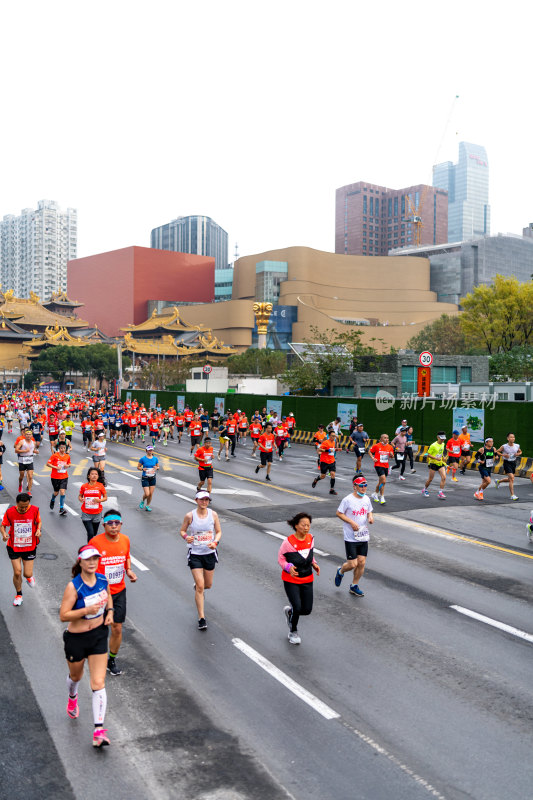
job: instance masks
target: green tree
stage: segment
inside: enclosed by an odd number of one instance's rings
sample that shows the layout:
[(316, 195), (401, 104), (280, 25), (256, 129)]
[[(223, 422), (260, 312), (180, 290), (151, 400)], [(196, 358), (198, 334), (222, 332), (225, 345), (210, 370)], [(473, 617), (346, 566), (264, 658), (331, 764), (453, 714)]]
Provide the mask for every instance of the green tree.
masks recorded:
[(295, 360), (292, 366), (285, 371), (281, 377), (281, 379), (288, 387), (291, 394), (310, 395), (314, 395), (323, 388), (322, 376), (317, 364), (310, 362), (303, 363)]
[(533, 377), (533, 346), (518, 346), (507, 352), (491, 355), (489, 359), (489, 376), (490, 380), (495, 382), (508, 381), (530, 381)]
[(518, 346), (533, 344), (533, 282), (521, 283), (516, 279), (497, 275), (491, 286), (481, 285), (461, 300), (464, 311), (461, 317), (461, 325), (468, 345), (474, 348), (481, 348), (490, 354), (509, 351)]
[(135, 379), (141, 389), (151, 389), (153, 388), (162, 390), (169, 386), (185, 383), (186, 379), (190, 377), (190, 368), (205, 363), (205, 359), (183, 358), (177, 359), (160, 359), (159, 363), (154, 359), (144, 364), (141, 371), (135, 375)]
[(435, 355), (448, 355), (465, 354), (467, 350), (467, 344), (459, 316), (452, 316), (443, 313), (439, 318), (428, 324), (416, 335), (408, 341), (407, 347), (418, 352), (428, 350)]
[[(116, 348), (102, 343), (98, 343), (84, 348), (86, 354), (89, 373), (93, 374), (99, 382), (100, 390), (104, 379), (108, 381), (118, 378), (118, 365), (117, 352)], [(131, 364), (131, 359), (127, 356), (122, 355), (122, 366), (124, 372)]]
[(271, 377), (281, 374), (286, 368), (286, 356), (283, 351), (275, 350), (268, 348), (263, 349), (249, 348), (245, 352), (231, 356), (227, 360), (227, 366), (230, 373), (239, 374), (255, 374), (264, 377)]
[(35, 384), (49, 377), (63, 384), (67, 374), (79, 372), (86, 375), (89, 367), (85, 348), (58, 345), (42, 349), (37, 358), (32, 360), (30, 371), (26, 379)]

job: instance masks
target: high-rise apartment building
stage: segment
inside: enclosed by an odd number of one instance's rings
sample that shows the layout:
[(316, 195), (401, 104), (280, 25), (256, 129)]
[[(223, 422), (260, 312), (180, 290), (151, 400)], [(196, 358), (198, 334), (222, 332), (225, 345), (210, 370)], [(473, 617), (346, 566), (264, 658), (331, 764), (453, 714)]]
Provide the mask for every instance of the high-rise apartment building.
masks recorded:
[(3, 291), (12, 289), (17, 297), (26, 298), (33, 292), (43, 300), (48, 300), (53, 292), (67, 289), (67, 262), (77, 256), (77, 211), (69, 207), (63, 212), (55, 201), (41, 200), (37, 209), (23, 209), (20, 216), (6, 215), (0, 222), (0, 280)]
[(484, 147), (462, 141), (459, 145), (459, 157), (456, 165), (449, 161), (433, 166), (433, 185), (448, 191), (448, 242), (460, 242), (490, 234), (489, 175), (487, 154)]
[(415, 216), (421, 219), (420, 244), (433, 244), (446, 242), (448, 221), (447, 212), (448, 201), (446, 191), (426, 185), (418, 185), (398, 190), (394, 190), (370, 183), (359, 182), (336, 189), (335, 240), (335, 252), (339, 254), (380, 256), (387, 255), (390, 249), (415, 244), (416, 240)]

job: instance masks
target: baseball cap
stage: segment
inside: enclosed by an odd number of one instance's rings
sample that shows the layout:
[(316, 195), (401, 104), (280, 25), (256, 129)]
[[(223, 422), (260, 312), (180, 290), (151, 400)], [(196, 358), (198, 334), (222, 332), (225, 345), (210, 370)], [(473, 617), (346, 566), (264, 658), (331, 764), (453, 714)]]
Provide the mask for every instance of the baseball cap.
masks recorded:
[(84, 559), (83, 560), (91, 558), (92, 556), (96, 556), (101, 557), (101, 553), (92, 545), (88, 545), (80, 548), (78, 555), (78, 560)]
[(105, 433), (103, 432), (101, 432), (98, 434), (98, 438), (100, 438), (105, 437)]
[(445, 439), (446, 437), (446, 433), (443, 431), (439, 431), (437, 434), (437, 438), (441, 439)]
[(195, 499), (210, 498), (210, 493), (204, 490), (201, 490), (196, 493), (195, 498)]
[(353, 480), (353, 484), (355, 485), (362, 486), (367, 486), (367, 479), (362, 476), (354, 476)]
[(462, 430), (467, 429), (468, 429), (468, 427), (466, 424), (462, 426)]
[(452, 435), (459, 435), (459, 431), (455, 429), (454, 431), (453, 429)]
[(146, 444), (145, 450), (154, 450), (154, 449), (153, 445), (148, 444), (147, 446)]

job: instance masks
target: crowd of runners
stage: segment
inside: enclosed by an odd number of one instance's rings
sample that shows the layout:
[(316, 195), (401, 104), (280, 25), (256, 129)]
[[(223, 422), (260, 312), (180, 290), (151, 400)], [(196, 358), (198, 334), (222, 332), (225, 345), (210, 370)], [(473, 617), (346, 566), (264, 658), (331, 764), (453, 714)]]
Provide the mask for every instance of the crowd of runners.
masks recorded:
[[(0, 530), (13, 568), (14, 607), (23, 604), (23, 578), (31, 589), (36, 585), (33, 567), (42, 532), (42, 512), (32, 501), (34, 462), (39, 456), (50, 470), (51, 490), (49, 509), (54, 512), (59, 497), (59, 515), (64, 518), (74, 432), (92, 461), (76, 496), (87, 541), (79, 549), (60, 607), (60, 621), (67, 623), (63, 643), (68, 664), (67, 715), (74, 720), (79, 714), (77, 694), (86, 661), (89, 669), (94, 723), (93, 745), (98, 748), (110, 743), (104, 724), (107, 700), (105, 685), (106, 671), (115, 676), (123, 674), (117, 662), (126, 614), (126, 578), (134, 584), (138, 577), (132, 569), (129, 537), (122, 532), (122, 516), (119, 508), (107, 508), (106, 454), (110, 446), (124, 444), (145, 451), (137, 460), (142, 492), (138, 508), (151, 513), (160, 461), (157, 453), (173, 442), (195, 461), (198, 469), (194, 509), (186, 514), (178, 532), (186, 545), (200, 632), (207, 630), (205, 591), (212, 587), (222, 533), (220, 518), (210, 506), (215, 460), (229, 462), (246, 452), (258, 463), (251, 467), (251, 478), (263, 472), (265, 481), (271, 482), (274, 462), (283, 462), (297, 428), (294, 413), (283, 417), (268, 408), (257, 409), (248, 417), (244, 410), (229, 411), (183, 408), (148, 408), (134, 401), (120, 402), (113, 396), (21, 392), (0, 397), (0, 498), (4, 489), (1, 470), (7, 442), (17, 460), (18, 490), (15, 503), (5, 510)], [(353, 490), (340, 501), (335, 514), (342, 523), (346, 559), (332, 577), (337, 588), (346, 574), (350, 574), (349, 593), (357, 598), (365, 595), (360, 585), (368, 553), (369, 527), (374, 521), (372, 501), (384, 506), (387, 482), (408, 480), (422, 470), (414, 428), (404, 419), (393, 433), (371, 437), (355, 416), (345, 437), (339, 417), (319, 426), (313, 437), (318, 470), (310, 485), (313, 491), (329, 476), (329, 493), (334, 496), (338, 455), (354, 460)], [(447, 480), (459, 483), (471, 464), (477, 468), (481, 481), (474, 498), (482, 502), (496, 463), (503, 462), (503, 475), (494, 481), (495, 489), (507, 483), (511, 501), (518, 501), (515, 488), (516, 463), (523, 453), (512, 432), (498, 448), (490, 437), (474, 448), (467, 426), (448, 435), (440, 430), (427, 450), (427, 478), (421, 487), (422, 496), (428, 497), (433, 479), (438, 478), (438, 498), (445, 501)], [(299, 618), (310, 614), (313, 606), (313, 580), (321, 571), (314, 557), (311, 513), (302, 510), (287, 521), (292, 531), (282, 542), (278, 554), (283, 586), (289, 603), (284, 609), (290, 644), (300, 644)], [(376, 479), (373, 493), (366, 495), (371, 474)], [(527, 528), (533, 542), (533, 513)]]

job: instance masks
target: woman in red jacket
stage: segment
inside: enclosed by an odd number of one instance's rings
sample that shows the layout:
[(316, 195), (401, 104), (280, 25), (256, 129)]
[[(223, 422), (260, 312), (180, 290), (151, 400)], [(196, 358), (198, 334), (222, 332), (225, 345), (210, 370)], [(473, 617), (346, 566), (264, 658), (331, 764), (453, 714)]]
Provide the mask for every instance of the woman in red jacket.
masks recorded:
[(278, 555), (278, 561), (282, 569), (282, 580), (290, 605), (283, 607), (289, 629), (288, 639), (291, 644), (300, 644), (301, 640), (297, 627), (300, 616), (311, 614), (313, 602), (313, 570), (319, 576), (320, 568), (313, 556), (314, 539), (310, 532), (312, 518), (310, 514), (301, 511), (288, 521), (294, 532), (282, 542)]

